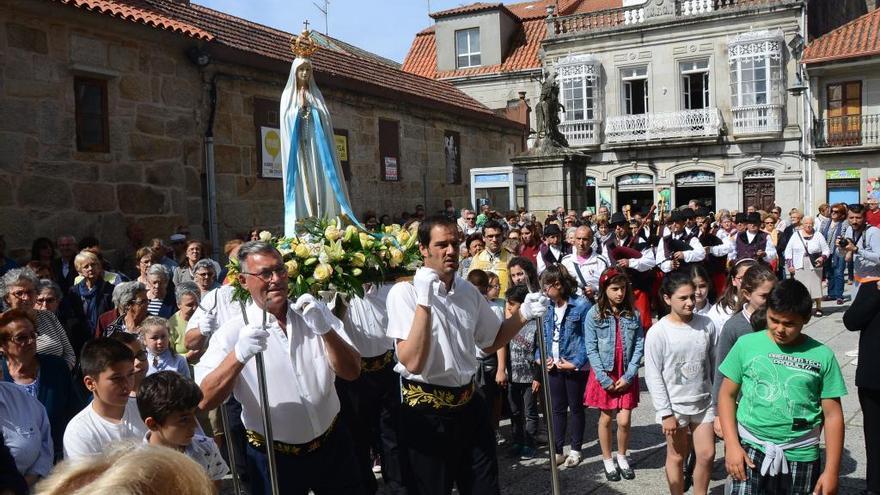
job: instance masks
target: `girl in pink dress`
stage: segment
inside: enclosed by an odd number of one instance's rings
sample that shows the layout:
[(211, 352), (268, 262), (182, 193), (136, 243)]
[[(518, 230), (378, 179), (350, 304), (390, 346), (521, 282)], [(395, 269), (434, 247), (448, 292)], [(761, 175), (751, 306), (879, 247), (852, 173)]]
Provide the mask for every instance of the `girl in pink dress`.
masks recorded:
[[(601, 412), (598, 425), (598, 438), (602, 452), (606, 478), (610, 481), (620, 481), (621, 477), (629, 480), (635, 477), (626, 455), (628, 447), (632, 409), (638, 405), (639, 397), (638, 369), (644, 352), (644, 333), (638, 312), (634, 309), (632, 284), (624, 272), (615, 268), (609, 268), (600, 276), (597, 302), (587, 314), (584, 327), (586, 348), (590, 369), (584, 400), (588, 407), (598, 408)], [(612, 458), (612, 421), (615, 415), (617, 420), (618, 453)]]

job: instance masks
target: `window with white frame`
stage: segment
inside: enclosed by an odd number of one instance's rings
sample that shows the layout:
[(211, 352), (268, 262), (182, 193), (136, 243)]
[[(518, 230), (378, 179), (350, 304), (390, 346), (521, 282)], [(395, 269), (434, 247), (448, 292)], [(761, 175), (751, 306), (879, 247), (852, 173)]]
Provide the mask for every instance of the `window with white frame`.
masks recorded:
[(597, 120), (598, 102), (598, 87), (600, 68), (599, 62), (590, 55), (582, 55), (569, 57), (558, 62), (556, 66), (557, 75), (562, 93), (562, 101), (565, 111), (562, 115), (562, 122), (577, 122)]
[(469, 29), (459, 30), (455, 32), (456, 52), (456, 64), (457, 68), (464, 68), (480, 66), (481, 62), (479, 32), (479, 28), (471, 28)]
[(709, 63), (708, 59), (680, 62), (680, 69), (682, 85), (682, 108), (686, 110), (692, 110), (708, 108), (711, 106), (709, 83)]
[(784, 39), (781, 32), (761, 31), (741, 34), (729, 40), (729, 56), (732, 104), (733, 108), (768, 105), (781, 105), (783, 92), (782, 79), (782, 71)]
[(623, 113), (627, 115), (636, 115), (647, 114), (649, 111), (649, 91), (647, 70), (646, 66), (621, 69), (621, 77), (623, 92)]

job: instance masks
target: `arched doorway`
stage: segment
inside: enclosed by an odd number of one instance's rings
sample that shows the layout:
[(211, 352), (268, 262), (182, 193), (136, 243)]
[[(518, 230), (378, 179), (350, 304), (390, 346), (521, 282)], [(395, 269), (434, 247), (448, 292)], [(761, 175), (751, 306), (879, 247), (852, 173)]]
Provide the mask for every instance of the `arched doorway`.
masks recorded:
[(690, 171), (676, 174), (675, 179), (675, 207), (686, 206), (691, 200), (695, 200), (711, 211), (715, 211), (716, 199), (715, 195), (716, 191), (715, 173), (706, 171)]
[(747, 209), (749, 206), (753, 206), (758, 210), (770, 211), (776, 203), (775, 199), (775, 173), (772, 169), (764, 168), (755, 168), (745, 172), (743, 176), (743, 210)]
[(616, 206), (618, 211), (622, 211), (623, 205), (628, 204), (635, 210), (647, 211), (653, 203), (654, 178), (651, 175), (638, 173), (634, 173), (621, 176), (617, 178), (616, 197)]

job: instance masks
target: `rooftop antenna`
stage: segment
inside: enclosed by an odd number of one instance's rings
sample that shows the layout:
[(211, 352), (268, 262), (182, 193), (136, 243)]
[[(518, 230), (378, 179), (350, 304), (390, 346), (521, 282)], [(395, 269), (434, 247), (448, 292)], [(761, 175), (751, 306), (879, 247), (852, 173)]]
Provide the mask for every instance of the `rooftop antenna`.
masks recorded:
[(324, 34), (329, 36), (328, 20), (329, 16), (328, 14), (329, 10), (329, 0), (323, 0), (323, 7), (319, 4), (317, 2), (313, 2), (313, 5), (324, 15), (325, 23), (325, 30)]

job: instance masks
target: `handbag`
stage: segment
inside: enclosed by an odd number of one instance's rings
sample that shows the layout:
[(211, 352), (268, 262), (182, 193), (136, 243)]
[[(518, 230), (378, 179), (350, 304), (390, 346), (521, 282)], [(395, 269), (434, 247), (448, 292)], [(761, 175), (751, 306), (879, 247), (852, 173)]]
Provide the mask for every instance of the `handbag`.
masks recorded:
[(817, 253), (809, 253), (808, 249), (802, 234), (798, 233), (798, 235), (804, 248), (806, 256), (809, 257), (811, 266), (813, 269), (817, 268), (816, 261), (820, 259), (823, 256), (821, 252)]

